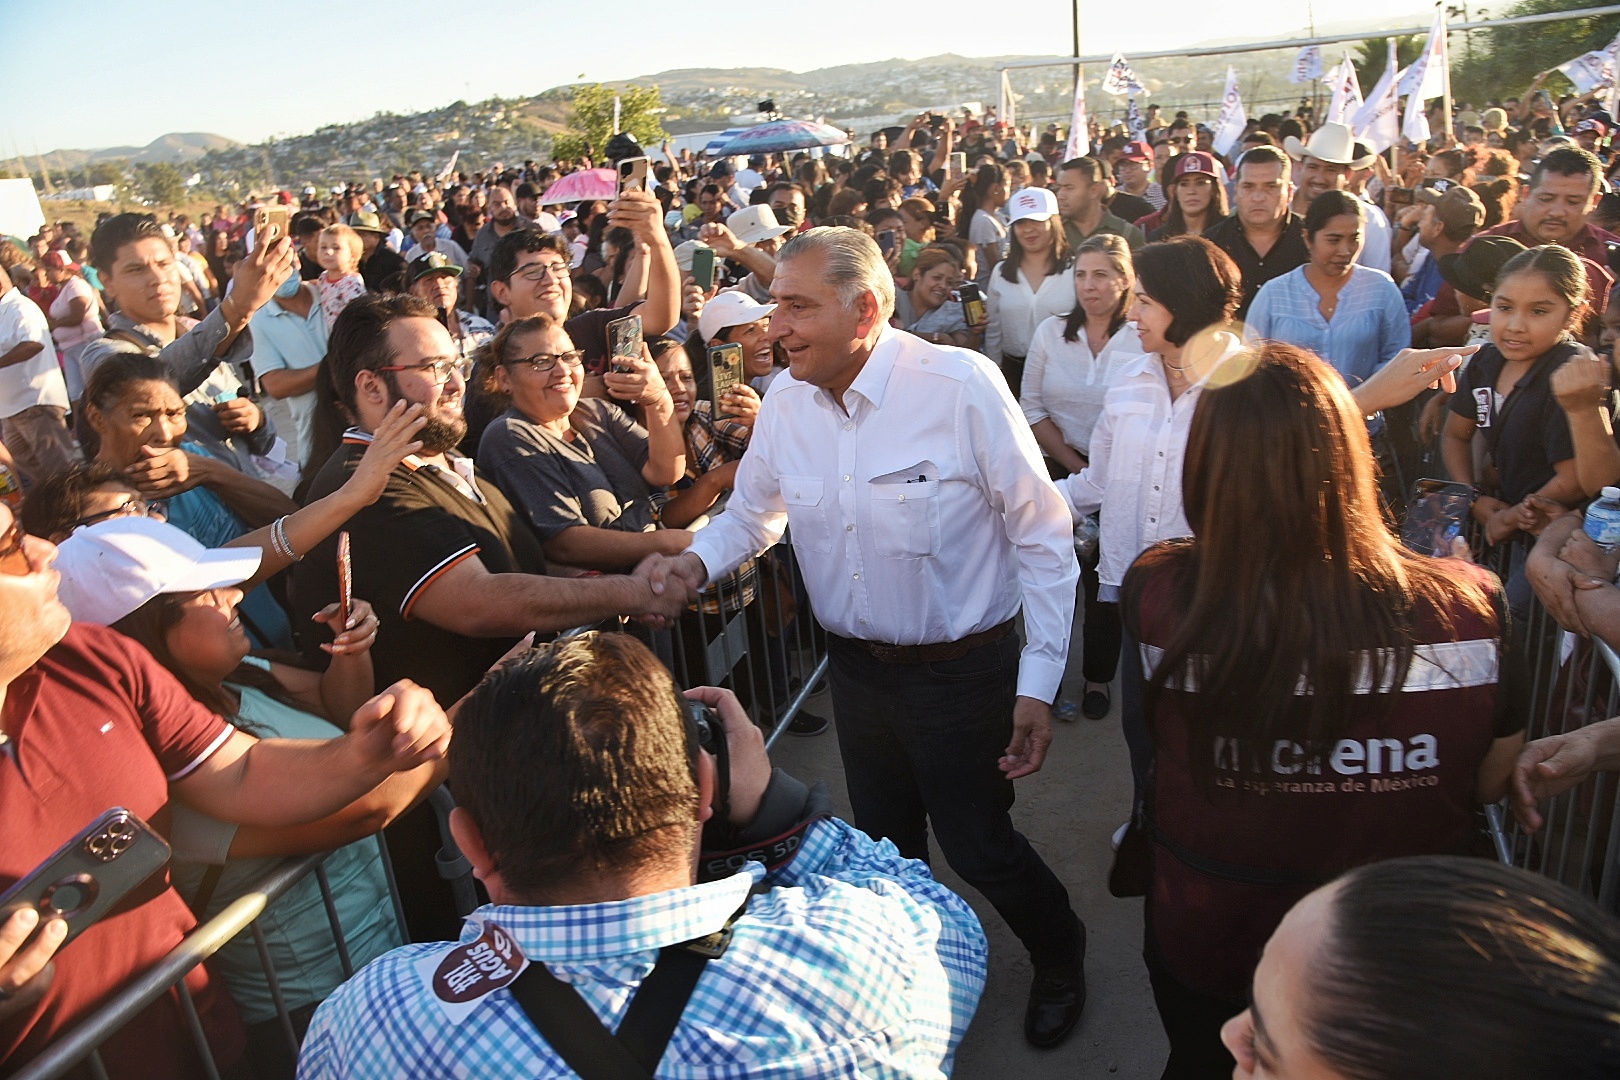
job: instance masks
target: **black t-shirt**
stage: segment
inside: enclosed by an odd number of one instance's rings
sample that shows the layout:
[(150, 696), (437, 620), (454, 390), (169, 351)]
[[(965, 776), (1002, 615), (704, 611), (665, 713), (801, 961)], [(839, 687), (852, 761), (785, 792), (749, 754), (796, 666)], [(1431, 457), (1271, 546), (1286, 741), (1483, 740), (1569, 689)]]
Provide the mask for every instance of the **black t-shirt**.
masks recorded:
[(1494, 343), (1484, 345), (1471, 359), (1448, 406), (1457, 415), (1472, 420), (1483, 433), (1500, 481), (1500, 498), (1514, 505), (1549, 482), (1555, 475), (1554, 463), (1574, 458), (1574, 448), (1566, 416), (1550, 388), (1550, 374), (1577, 351), (1574, 343), (1565, 342), (1548, 351), (1519, 379), (1505, 399), (1496, 393), (1496, 386), (1506, 361)]
[(1263, 258), (1256, 253), (1244, 233), (1238, 215), (1234, 213), (1207, 228), (1203, 235), (1233, 259), (1241, 273), (1243, 300), (1236, 313), (1236, 319), (1244, 319), (1259, 289), (1267, 282), (1285, 274), (1310, 261), (1303, 230), (1303, 218), (1290, 212), (1284, 227), (1282, 235)]
[(381, 242), (370, 256), (361, 263), (360, 272), (369, 292), (405, 290), (404, 275), (406, 263), (403, 257)]
[[(353, 516), (343, 527), (350, 533), (354, 596), (371, 602), (381, 624), (371, 653), (379, 689), (407, 677), (430, 689), (446, 708), (473, 687), (491, 665), (515, 643), (516, 638), (467, 638), (412, 616), (413, 605), (432, 583), (457, 564), (476, 555), (490, 573), (546, 573), (541, 545), (500, 490), (486, 479), (478, 479), (483, 504), (463, 494), (435, 468), (402, 463), (392, 471), (381, 499)], [(304, 621), (338, 597), (335, 535), (310, 552), (293, 570), (292, 599), (296, 616)], [(366, 443), (351, 433), (318, 473), (307, 496), (310, 502), (333, 492), (349, 478), (366, 450)], [(330, 636), (311, 633), (310, 656), (324, 662), (316, 643)]]
[(1108, 204), (1109, 211), (1126, 222), (1134, 224), (1140, 219), (1153, 213), (1155, 208), (1147, 199), (1127, 193), (1122, 190), (1116, 192)]
[(584, 352), (585, 374), (589, 376), (599, 376), (607, 373), (610, 350), (607, 329), (608, 323), (635, 313), (638, 303), (618, 308), (601, 308), (583, 312), (565, 321), (564, 328), (576, 348)]

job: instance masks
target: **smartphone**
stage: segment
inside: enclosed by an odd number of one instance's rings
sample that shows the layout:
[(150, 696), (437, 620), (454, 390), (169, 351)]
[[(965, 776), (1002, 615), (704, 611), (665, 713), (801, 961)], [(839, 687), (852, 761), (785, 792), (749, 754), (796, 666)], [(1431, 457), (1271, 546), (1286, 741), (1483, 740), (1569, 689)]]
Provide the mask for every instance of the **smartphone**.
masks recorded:
[(957, 298), (962, 306), (964, 320), (971, 329), (983, 326), (987, 323), (987, 311), (981, 290), (975, 282), (964, 282), (957, 291)]
[(348, 531), (339, 532), (337, 547), (337, 566), (340, 616), (339, 625), (340, 630), (347, 627), (353, 604), (353, 586), (350, 535)]
[(648, 182), (649, 160), (643, 156), (621, 159), (618, 163), (618, 190), (619, 194), (632, 190), (647, 190)]
[(948, 177), (953, 179), (965, 176), (967, 171), (967, 156), (965, 152), (952, 152), (948, 158)]
[(607, 328), (610, 346), (610, 361), (614, 372), (627, 372), (633, 370), (633, 366), (628, 362), (641, 357), (643, 349), (643, 327), (640, 315), (633, 314), (608, 323)]
[(1387, 198), (1390, 205), (1412, 205), (1414, 201), (1414, 192), (1412, 188), (1396, 187), (1391, 187), (1388, 192)]
[(1408, 548), (1420, 554), (1435, 557), (1451, 557), (1454, 540), (1464, 536), (1469, 521), (1472, 492), (1468, 485), (1435, 479), (1418, 479), (1401, 528), (1401, 539)]
[(103, 813), (80, 833), (0, 896), (0, 923), (22, 908), (33, 907), (41, 914), (40, 927), (50, 916), (66, 919), (68, 929), (62, 947), (115, 908), (133, 890), (163, 868), (170, 858), (169, 844), (140, 819), (125, 809), (116, 807)]
[(702, 290), (706, 292), (713, 287), (715, 276), (715, 251), (711, 248), (705, 246), (696, 248), (693, 253), (692, 268), (692, 274), (695, 284)]
[(265, 246), (287, 235), (289, 216), (288, 207), (278, 206), (262, 206), (255, 211), (253, 224), (256, 246)]
[(711, 381), (711, 395), (713, 406), (713, 416), (720, 417), (723, 398), (726, 392), (743, 380), (743, 352), (741, 343), (728, 343), (709, 347), (708, 353)]
[(896, 245), (896, 233), (894, 229), (880, 231), (877, 235), (877, 241), (882, 253), (887, 256), (893, 251)]

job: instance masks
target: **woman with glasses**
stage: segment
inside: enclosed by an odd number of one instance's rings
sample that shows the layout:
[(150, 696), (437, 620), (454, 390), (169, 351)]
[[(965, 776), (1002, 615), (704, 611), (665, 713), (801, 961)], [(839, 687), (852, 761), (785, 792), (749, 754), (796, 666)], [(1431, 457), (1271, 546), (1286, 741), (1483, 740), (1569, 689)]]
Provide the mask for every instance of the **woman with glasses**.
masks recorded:
[(510, 399), (511, 407), (483, 431), (476, 463), (511, 500), (541, 539), (548, 562), (582, 571), (626, 571), (652, 553), (677, 554), (691, 541), (688, 531), (658, 529), (651, 492), (677, 482), (686, 473), (683, 425), (657, 366), (645, 354), (604, 375), (605, 386), (620, 400), (644, 407), (645, 428), (606, 398), (583, 398), (583, 356), (556, 319), (540, 314), (509, 323), (490, 345), (493, 391)]

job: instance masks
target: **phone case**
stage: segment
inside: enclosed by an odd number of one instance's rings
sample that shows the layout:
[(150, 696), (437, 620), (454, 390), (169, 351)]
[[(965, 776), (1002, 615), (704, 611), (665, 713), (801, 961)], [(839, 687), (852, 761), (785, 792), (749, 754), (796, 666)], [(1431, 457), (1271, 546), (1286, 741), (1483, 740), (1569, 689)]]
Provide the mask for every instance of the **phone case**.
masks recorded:
[(1471, 491), (1467, 485), (1432, 479), (1419, 479), (1414, 486), (1414, 493), (1401, 528), (1401, 540), (1412, 551), (1432, 557), (1451, 557), (1453, 540), (1462, 536), (1466, 542), (1470, 519)]
[(648, 159), (644, 157), (633, 157), (620, 160), (618, 164), (619, 193), (631, 190), (647, 190), (647, 180), (649, 165)]
[(711, 347), (708, 352), (711, 378), (711, 392), (715, 417), (721, 416), (721, 402), (725, 392), (742, 381), (742, 346), (736, 342)]
[(712, 248), (697, 248), (693, 254), (692, 272), (695, 284), (701, 289), (706, 292), (713, 287), (715, 274), (715, 254)]
[(67, 920), (68, 932), (61, 948), (116, 907), (124, 897), (166, 865), (170, 857), (170, 846), (141, 819), (119, 806), (104, 813), (28, 875), (0, 895), (0, 921), (8, 919), (15, 911), (34, 906), (45, 917), (58, 915)]
[(341, 531), (338, 538), (337, 552), (340, 616), (340, 627), (346, 626), (353, 604), (352, 568), (349, 531)]
[(642, 355), (643, 333), (641, 316), (631, 315), (608, 323), (607, 327), (610, 345), (611, 361), (615, 370), (619, 370), (621, 360), (627, 358), (638, 358)]

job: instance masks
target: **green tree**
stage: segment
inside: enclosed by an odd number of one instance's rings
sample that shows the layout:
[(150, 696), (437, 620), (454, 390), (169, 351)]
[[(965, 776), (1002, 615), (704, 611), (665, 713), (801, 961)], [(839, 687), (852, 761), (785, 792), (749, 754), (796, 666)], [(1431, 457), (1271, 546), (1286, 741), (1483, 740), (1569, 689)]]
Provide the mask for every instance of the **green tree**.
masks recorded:
[(99, 162), (90, 166), (88, 174), (88, 183), (92, 186), (110, 184), (117, 184), (122, 181), (124, 173), (123, 162)]
[(184, 177), (175, 166), (167, 162), (156, 162), (145, 166), (141, 171), (141, 188), (146, 197), (156, 203), (166, 205), (174, 205), (183, 200), (185, 193)]
[[(1514, 26), (1473, 32), (1473, 59), (1469, 60), (1460, 35), (1453, 35), (1452, 89), (1454, 101), (1471, 101), (1478, 105), (1486, 100), (1519, 97), (1537, 74), (1592, 50), (1603, 49), (1620, 29), (1620, 15), (1568, 19), (1526, 26)], [(1581, 0), (1521, 0), (1495, 14), (1502, 18), (1582, 9), (1591, 5)], [(1554, 74), (1546, 84), (1551, 93), (1569, 92), (1571, 85), (1562, 75)]]
[(653, 147), (668, 136), (660, 123), (664, 108), (658, 87), (627, 86), (617, 89), (599, 84), (585, 84), (573, 88), (572, 110), (568, 118), (568, 130), (556, 136), (553, 142), (553, 155), (565, 161), (588, 155), (598, 159), (614, 132), (613, 119), (615, 96), (620, 100), (620, 131), (629, 133), (645, 147)]

